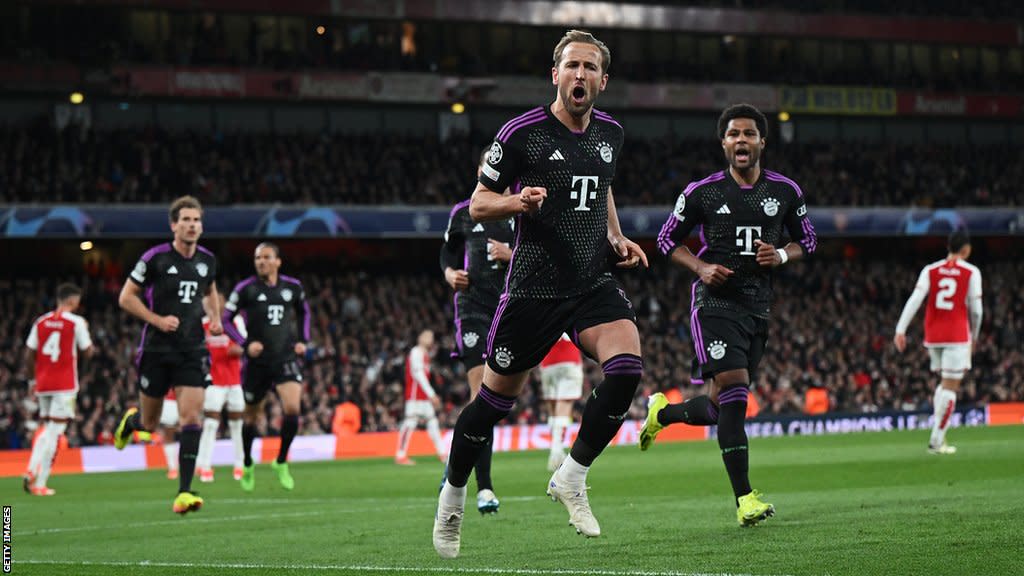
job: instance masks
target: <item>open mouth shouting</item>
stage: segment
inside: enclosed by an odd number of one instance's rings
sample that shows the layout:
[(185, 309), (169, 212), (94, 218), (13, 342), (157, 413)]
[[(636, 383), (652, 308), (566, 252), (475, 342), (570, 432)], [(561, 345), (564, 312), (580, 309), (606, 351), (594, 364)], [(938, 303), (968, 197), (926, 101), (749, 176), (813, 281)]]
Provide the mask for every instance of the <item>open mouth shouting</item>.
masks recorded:
[(746, 164), (750, 162), (752, 156), (749, 148), (745, 146), (737, 146), (734, 153), (735, 160), (737, 164)]
[(577, 106), (582, 106), (586, 104), (586, 100), (587, 92), (585, 87), (581, 85), (576, 85), (572, 90), (570, 94), (570, 98), (573, 104)]

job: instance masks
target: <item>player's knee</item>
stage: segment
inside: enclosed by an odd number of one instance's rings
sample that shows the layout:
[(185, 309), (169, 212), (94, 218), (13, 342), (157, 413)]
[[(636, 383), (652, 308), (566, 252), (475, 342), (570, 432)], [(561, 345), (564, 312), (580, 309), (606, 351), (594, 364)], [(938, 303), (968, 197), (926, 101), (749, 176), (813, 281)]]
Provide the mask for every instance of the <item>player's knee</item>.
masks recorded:
[(606, 378), (596, 391), (596, 396), (603, 397), (613, 412), (626, 412), (631, 404), (643, 374), (643, 359), (635, 354), (619, 354), (602, 363), (602, 370)]

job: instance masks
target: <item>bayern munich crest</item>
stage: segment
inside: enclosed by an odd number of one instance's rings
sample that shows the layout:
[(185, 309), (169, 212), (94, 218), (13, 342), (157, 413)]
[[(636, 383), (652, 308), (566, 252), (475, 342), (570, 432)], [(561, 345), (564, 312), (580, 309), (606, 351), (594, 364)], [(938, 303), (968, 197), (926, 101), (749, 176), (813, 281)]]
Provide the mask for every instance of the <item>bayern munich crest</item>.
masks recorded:
[(765, 214), (770, 217), (774, 217), (778, 212), (779, 206), (779, 202), (774, 198), (768, 198), (761, 201), (761, 205), (763, 208)]
[(725, 356), (727, 345), (727, 343), (717, 340), (710, 343), (708, 347), (708, 351), (712, 359), (719, 360)]
[(285, 289), (281, 290), (281, 295), (282, 299), (286, 302), (290, 302), (292, 300), (293, 294), (291, 290), (289, 289)]
[(200, 277), (206, 277), (208, 273), (208, 267), (205, 263), (201, 262), (195, 265), (196, 270)]
[(499, 367), (504, 368), (508, 368), (510, 365), (514, 357), (508, 349), (504, 347), (499, 347), (495, 352), (495, 361)]
[(602, 142), (599, 147), (599, 153), (603, 161), (607, 163), (611, 163), (613, 158), (613, 152), (612, 148), (608, 143)]
[(474, 332), (467, 332), (462, 335), (463, 345), (468, 348), (472, 348), (476, 346), (479, 340), (479, 335)]

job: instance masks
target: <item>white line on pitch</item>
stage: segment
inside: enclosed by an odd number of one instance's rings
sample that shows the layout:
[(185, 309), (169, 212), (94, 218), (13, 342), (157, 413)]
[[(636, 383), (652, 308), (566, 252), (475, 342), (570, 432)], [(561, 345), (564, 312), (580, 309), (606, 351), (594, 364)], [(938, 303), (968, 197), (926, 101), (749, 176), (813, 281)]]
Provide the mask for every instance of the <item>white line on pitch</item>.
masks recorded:
[(61, 566), (90, 566), (136, 568), (152, 567), (157, 568), (258, 570), (277, 570), (411, 574), (433, 573), (456, 574), (484, 574), (524, 576), (556, 576), (571, 575), (583, 573), (598, 576), (754, 576), (749, 574), (680, 572), (676, 571), (616, 570), (585, 568), (572, 570), (564, 569), (497, 568), (489, 567), (413, 567), (391, 566), (315, 564), (303, 564), (281, 565), (253, 563), (202, 563), (139, 561), (133, 562), (91, 561), (15, 560), (16, 564), (50, 565)]

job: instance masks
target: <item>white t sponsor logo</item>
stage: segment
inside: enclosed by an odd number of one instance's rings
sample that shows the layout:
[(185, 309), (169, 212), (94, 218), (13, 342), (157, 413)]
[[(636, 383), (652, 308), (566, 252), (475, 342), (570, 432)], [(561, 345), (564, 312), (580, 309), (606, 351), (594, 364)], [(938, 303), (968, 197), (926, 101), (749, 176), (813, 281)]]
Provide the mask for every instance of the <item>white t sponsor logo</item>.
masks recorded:
[(586, 205), (588, 200), (595, 200), (597, 196), (597, 188), (599, 180), (599, 176), (572, 176), (572, 191), (570, 195), (572, 200), (578, 200), (579, 204), (573, 209), (577, 211), (590, 211), (590, 207)]
[(180, 281), (179, 284), (178, 294), (182, 303), (192, 303), (192, 297), (196, 295), (198, 290), (198, 282), (194, 281)]
[(273, 304), (268, 306), (268, 318), (271, 325), (280, 325), (282, 319), (284, 315), (284, 306), (282, 305)]
[(740, 255), (755, 255), (754, 246), (754, 241), (761, 238), (761, 226), (736, 226), (736, 245), (744, 250), (740, 251)]

